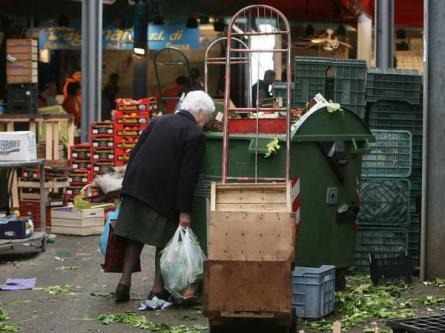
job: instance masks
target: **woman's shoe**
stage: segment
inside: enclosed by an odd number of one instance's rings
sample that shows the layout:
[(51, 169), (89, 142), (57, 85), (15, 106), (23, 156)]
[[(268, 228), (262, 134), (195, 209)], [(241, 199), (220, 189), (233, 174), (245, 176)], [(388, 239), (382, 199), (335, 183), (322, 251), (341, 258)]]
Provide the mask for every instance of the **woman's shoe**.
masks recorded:
[(127, 302), (130, 298), (130, 287), (127, 286), (122, 284), (118, 284), (115, 291), (115, 301), (116, 303), (120, 303)]

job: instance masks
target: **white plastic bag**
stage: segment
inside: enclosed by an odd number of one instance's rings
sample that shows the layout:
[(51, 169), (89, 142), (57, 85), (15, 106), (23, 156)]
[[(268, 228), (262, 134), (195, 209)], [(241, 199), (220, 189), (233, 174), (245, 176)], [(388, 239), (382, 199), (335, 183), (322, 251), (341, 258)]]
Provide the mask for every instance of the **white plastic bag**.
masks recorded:
[(203, 274), (203, 263), (206, 258), (200, 247), (196, 237), (191, 228), (185, 229), (179, 226), (174, 235), (163, 251), (160, 260), (161, 271), (164, 281), (165, 288), (177, 299), (187, 299), (193, 297), (199, 282), (202, 278)]

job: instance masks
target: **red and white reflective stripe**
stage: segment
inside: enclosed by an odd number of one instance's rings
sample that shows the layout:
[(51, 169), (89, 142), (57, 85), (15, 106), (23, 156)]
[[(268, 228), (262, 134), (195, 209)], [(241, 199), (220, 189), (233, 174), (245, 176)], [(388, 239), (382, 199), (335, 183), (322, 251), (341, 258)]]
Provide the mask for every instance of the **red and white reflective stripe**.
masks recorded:
[(300, 217), (301, 199), (300, 180), (301, 179), (298, 178), (291, 180), (291, 182), (292, 187), (291, 192), (292, 212), (295, 212), (296, 220), (297, 223), (301, 222), (300, 221)]

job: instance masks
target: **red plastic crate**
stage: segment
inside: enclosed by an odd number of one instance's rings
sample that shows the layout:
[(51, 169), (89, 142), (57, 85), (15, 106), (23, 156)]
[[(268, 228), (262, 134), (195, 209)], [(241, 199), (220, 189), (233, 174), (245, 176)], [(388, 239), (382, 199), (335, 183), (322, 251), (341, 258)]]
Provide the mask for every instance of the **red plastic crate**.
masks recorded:
[[(286, 134), (286, 119), (258, 119), (258, 133), (265, 134)], [(257, 132), (257, 119), (230, 119), (228, 129), (230, 134), (253, 134)]]
[(106, 148), (101, 149), (93, 149), (92, 156), (93, 163), (98, 160), (114, 160), (115, 154), (114, 148)]
[(70, 160), (79, 159), (84, 159), (82, 160), (89, 159), (90, 157), (90, 145), (88, 144), (76, 144), (70, 147), (70, 152), (69, 157), (70, 155)]
[(96, 122), (90, 125), (90, 132), (92, 136), (99, 135), (109, 135), (113, 134), (113, 122), (109, 121), (105, 121), (101, 122)]
[(68, 178), (70, 185), (76, 185), (74, 184), (81, 185), (85, 185), (91, 182), (92, 180), (92, 174), (90, 169), (70, 169), (68, 173)]
[(124, 99), (120, 98), (122, 99), (117, 99), (115, 100), (116, 108), (118, 111), (149, 111), (150, 109), (150, 100), (149, 98), (145, 98), (137, 100), (129, 99)]
[(128, 149), (132, 149), (136, 146), (137, 142), (137, 140), (129, 139), (129, 140), (122, 137), (119, 137), (119, 140), (116, 140), (115, 143), (115, 148), (116, 152), (118, 150), (124, 149), (124, 150)]
[(131, 153), (132, 149), (122, 149), (116, 148), (115, 151), (115, 156), (124, 155), (131, 155)]
[(115, 166), (117, 167), (124, 166), (128, 164), (128, 161), (115, 161)]
[(135, 125), (148, 124), (149, 122), (149, 113), (145, 111), (141, 112), (133, 113), (124, 112), (120, 111), (115, 111), (114, 116), (114, 123), (117, 124), (131, 124)]
[(98, 136), (91, 138), (91, 145), (92, 149), (103, 148), (113, 148), (114, 146), (114, 137), (109, 135), (105, 136)]
[(141, 134), (146, 127), (146, 126), (143, 127), (139, 125), (137, 125), (132, 127), (128, 126), (125, 126), (125, 128), (119, 129), (115, 129), (115, 138), (118, 137), (132, 137), (136, 139), (138, 139)]
[[(19, 203), (20, 216), (31, 216), (33, 221), (34, 227), (37, 230), (41, 229), (40, 228), (40, 201), (30, 201), (20, 200)], [(51, 212), (50, 207), (46, 207), (46, 224), (47, 226), (51, 226)]]
[(114, 166), (114, 161), (94, 161), (93, 167), (92, 169), (94, 174), (101, 174), (107, 171)]

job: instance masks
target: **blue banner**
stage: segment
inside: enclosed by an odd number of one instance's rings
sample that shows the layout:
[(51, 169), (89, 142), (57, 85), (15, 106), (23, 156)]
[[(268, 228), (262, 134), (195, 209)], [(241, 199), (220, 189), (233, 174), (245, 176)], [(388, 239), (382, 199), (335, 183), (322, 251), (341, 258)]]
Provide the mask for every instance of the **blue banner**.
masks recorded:
[(148, 48), (156, 50), (161, 49), (168, 47), (175, 47), (183, 49), (198, 49), (200, 46), (200, 35), (199, 28), (186, 28), (186, 24), (172, 24), (170, 25), (149, 25), (148, 36)]
[[(150, 49), (156, 50), (168, 47), (177, 47), (183, 49), (198, 49), (200, 46), (200, 35), (199, 28), (186, 28), (185, 24), (173, 24), (171, 25), (149, 25), (147, 33), (148, 47)], [(81, 47), (81, 33), (78, 27), (50, 27), (41, 30), (39, 34), (39, 49), (61, 50), (65, 49), (70, 50), (79, 50)], [(110, 25), (103, 28), (103, 49), (126, 50), (131, 50), (133, 46), (133, 29), (128, 29), (122, 30), (113, 25)]]

